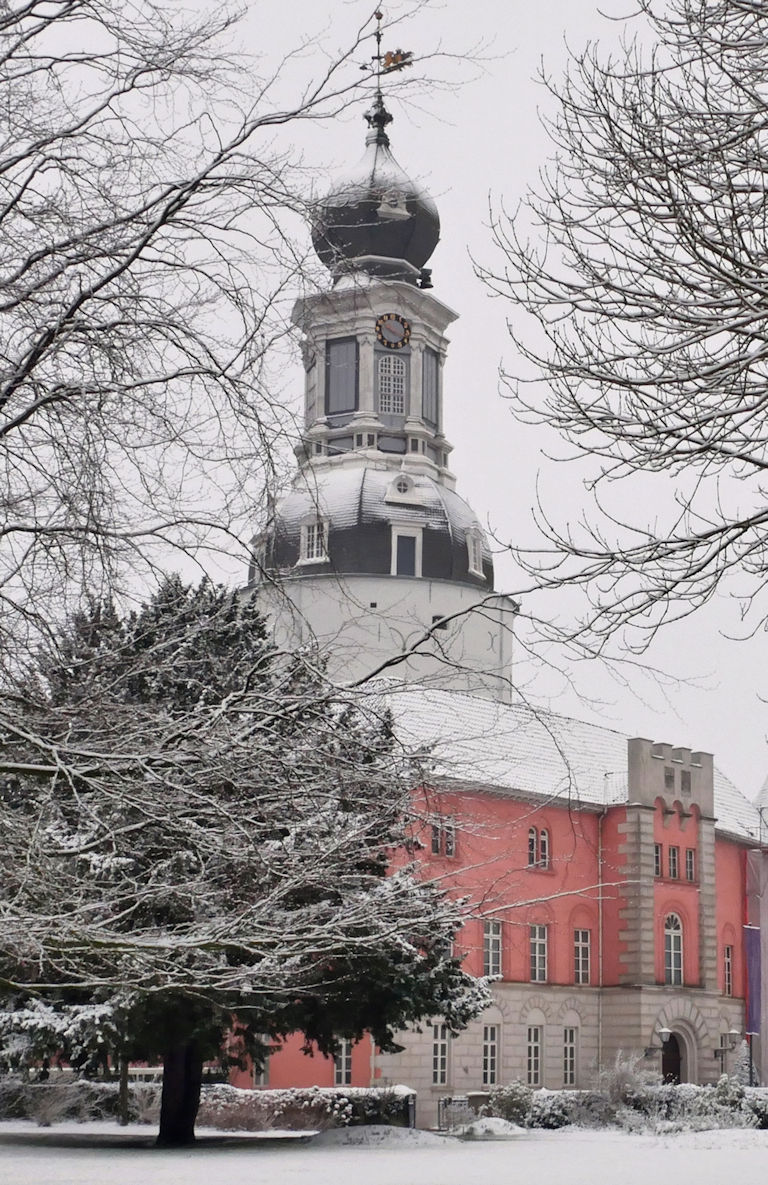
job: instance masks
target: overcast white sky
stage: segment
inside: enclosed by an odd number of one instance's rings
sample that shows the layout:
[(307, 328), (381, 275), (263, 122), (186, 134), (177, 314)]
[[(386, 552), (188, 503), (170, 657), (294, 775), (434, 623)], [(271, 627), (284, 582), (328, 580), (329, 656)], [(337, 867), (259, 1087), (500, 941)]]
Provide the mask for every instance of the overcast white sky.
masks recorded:
[[(575, 50), (595, 38), (608, 48), (619, 39), (632, 0), (601, 0), (601, 15), (594, 0), (448, 0), (428, 3), (384, 40), (384, 49), (402, 47), (423, 56), (438, 44), (459, 56), (485, 41), (486, 63), (479, 69), (448, 61), (429, 67), (452, 85), (443, 88), (427, 85), (407, 103), (393, 102), (392, 150), (403, 168), (426, 182), (440, 209), (443, 238), (432, 260), (436, 295), (461, 315), (451, 330), (452, 343), (446, 370), (446, 433), (456, 447), (452, 462), (461, 492), (500, 539), (532, 539), (531, 513), (537, 480), (544, 503), (573, 518), (579, 514), (580, 491), (563, 468), (543, 456), (541, 435), (515, 424), (499, 392), (498, 369), (502, 359), (515, 364), (505, 322), (517, 316), (513, 306), (490, 298), (473, 272), (470, 256), (487, 263), (495, 261), (487, 227), (489, 199), (512, 210), (551, 152), (537, 112), (548, 100), (536, 76), (540, 61), (556, 76), (567, 60), (566, 42)], [(535, 687), (548, 707), (585, 719), (595, 719), (629, 733), (714, 752), (718, 764), (752, 797), (768, 772), (768, 712), (759, 697), (766, 690), (763, 676), (768, 650), (764, 634), (740, 645), (720, 634), (738, 632), (738, 618), (731, 600), (723, 596), (702, 615), (665, 633), (651, 657), (674, 676), (697, 680), (668, 687), (666, 698), (645, 679), (630, 677), (634, 690), (620, 688), (597, 669), (579, 676), (582, 695), (550, 676)], [(358, 0), (335, 0), (321, 6), (306, 0), (252, 0), (241, 35), (244, 45), (273, 64), (303, 36), (310, 42), (305, 54), (282, 73), (286, 91), (319, 60), (319, 52), (347, 44), (373, 7)], [(308, 163), (329, 175), (354, 163), (363, 152), (362, 102), (331, 123), (284, 130), (293, 142), (299, 137)], [(505, 590), (519, 586), (511, 566), (501, 556), (497, 562), (497, 587)], [(390, 17), (404, 10), (403, 4), (383, 6)], [(670, 497), (670, 483), (662, 483), (659, 499)], [(583, 697), (601, 697), (602, 707)], [(297, 366), (296, 394), (302, 378)]]

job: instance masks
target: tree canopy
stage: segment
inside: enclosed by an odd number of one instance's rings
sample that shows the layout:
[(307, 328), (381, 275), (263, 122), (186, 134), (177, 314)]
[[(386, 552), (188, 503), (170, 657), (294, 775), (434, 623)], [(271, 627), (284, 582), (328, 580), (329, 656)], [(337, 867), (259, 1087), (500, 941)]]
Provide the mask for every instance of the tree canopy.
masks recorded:
[(232, 1025), (257, 1059), (266, 1037), (299, 1030), (327, 1052), (339, 1036), (359, 1037), (366, 1029), (384, 1049), (406, 1023), (439, 1014), (458, 1029), (484, 1004), (484, 988), (462, 972), (450, 949), (461, 907), (416, 874), (409, 860), (416, 840), (409, 797), (419, 770), (399, 748), (385, 713), (328, 691), (309, 663), (274, 653), (253, 602), (206, 583), (192, 589), (173, 577), (140, 610), (122, 615), (112, 603), (95, 601), (39, 659), (36, 676), (17, 690), (15, 724), (5, 723), (0, 740), (0, 828), (5, 840), (0, 877), (0, 982), (8, 1004), (2, 1025), (17, 1059), (59, 1049), (83, 1060), (111, 1041), (138, 1056), (163, 1053), (167, 1070), (161, 1136), (190, 1138), (189, 1115), (174, 1118), (174, 1059), (187, 1059), (182, 1081), (218, 1050)]
[(660, 625), (704, 605), (722, 583), (741, 597), (754, 629), (766, 619), (766, 468), (768, 458), (768, 8), (756, 0), (639, 0), (635, 38), (612, 56), (594, 44), (572, 59), (564, 83), (548, 82), (556, 110), (547, 128), (556, 153), (517, 214), (497, 216), (493, 231), (504, 262), (484, 273), (492, 288), (517, 303), (511, 330), (521, 361), (506, 377), (517, 417), (553, 427), (567, 442), (571, 456), (590, 459), (587, 488), (595, 497), (578, 518), (547, 505), (538, 507), (543, 544), (517, 557), (539, 587), (582, 586), (590, 604), (569, 633), (589, 653), (638, 626), (642, 646)]

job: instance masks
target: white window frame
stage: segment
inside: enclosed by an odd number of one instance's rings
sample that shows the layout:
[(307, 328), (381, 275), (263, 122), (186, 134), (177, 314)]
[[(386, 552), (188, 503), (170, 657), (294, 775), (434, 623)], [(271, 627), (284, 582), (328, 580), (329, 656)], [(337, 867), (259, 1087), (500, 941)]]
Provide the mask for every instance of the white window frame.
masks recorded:
[(591, 930), (584, 928), (574, 928), (574, 985), (586, 985), (590, 984), (591, 964)]
[(664, 927), (664, 983), (669, 986), (684, 986), (683, 933), (682, 921), (677, 914), (671, 913), (665, 918)]
[(498, 1082), (499, 1048), (499, 1024), (490, 1024), (483, 1027), (482, 1074), (482, 1086), (495, 1086)]
[(496, 977), (502, 975), (502, 922), (497, 919), (486, 919), (483, 924), (483, 975), (487, 977)]
[(654, 843), (654, 876), (659, 879), (663, 874), (663, 845), (660, 843)]
[(530, 827), (528, 834), (528, 868), (536, 867), (538, 862), (538, 830), (534, 827)]
[[(407, 415), (408, 391), (408, 360), (405, 356), (389, 351), (376, 351), (376, 378), (377, 408), (379, 414), (403, 416)], [(382, 373), (388, 370), (389, 375)]]
[(723, 948), (723, 986), (724, 990), (723, 994), (728, 997), (733, 997), (733, 944), (725, 944)]
[(547, 870), (550, 866), (551, 853), (550, 836), (548, 828), (543, 828), (539, 830), (538, 845), (538, 866)]
[[(328, 520), (320, 516), (302, 522), (300, 529), (300, 553), (299, 564), (313, 564), (329, 562), (328, 545)], [(318, 547), (316, 537), (319, 531), (321, 539)]]
[(476, 528), (470, 528), (465, 534), (468, 556), (468, 569), (469, 573), (484, 578), (482, 561), (483, 551), (483, 537), (481, 532)]
[(266, 1053), (263, 1063), (259, 1070), (254, 1062), (253, 1069), (253, 1084), (254, 1088), (265, 1088), (269, 1086), (269, 1070), (270, 1054)]
[(577, 1066), (578, 1030), (576, 1026), (564, 1026), (563, 1033), (563, 1087), (575, 1087), (577, 1083)]
[(670, 845), (668, 852), (668, 871), (670, 879), (679, 879), (680, 866), (679, 853), (679, 847), (676, 845)]
[(398, 575), (397, 568), (397, 540), (400, 536), (415, 538), (416, 542), (415, 547), (414, 577), (422, 577), (422, 555), (423, 527), (419, 526), (410, 526), (399, 524), (393, 524), (391, 531), (391, 575)]
[(531, 924), (529, 928), (530, 970), (530, 982), (537, 983), (547, 983), (548, 944), (547, 925)]
[(343, 1038), (339, 1040), (339, 1051), (334, 1055), (334, 1082), (336, 1086), (351, 1085), (352, 1081), (352, 1041), (348, 1038)]
[(694, 883), (696, 879), (696, 854), (695, 849), (685, 848), (685, 872), (686, 880), (690, 883)]
[(435, 816), (431, 825), (431, 854), (451, 858), (456, 855), (456, 822), (452, 816)]
[(434, 1023), (432, 1027), (432, 1081), (433, 1085), (446, 1085), (448, 1080), (449, 1033), (446, 1024)]
[(531, 1087), (540, 1087), (542, 1083), (543, 1037), (543, 1026), (537, 1025), (529, 1025), (527, 1029), (527, 1085)]

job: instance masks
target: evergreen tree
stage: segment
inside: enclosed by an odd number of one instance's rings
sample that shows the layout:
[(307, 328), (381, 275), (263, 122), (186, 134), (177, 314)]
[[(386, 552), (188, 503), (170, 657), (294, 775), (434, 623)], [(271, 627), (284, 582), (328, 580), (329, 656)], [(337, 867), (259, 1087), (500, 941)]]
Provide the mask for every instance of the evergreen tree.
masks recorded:
[(408, 1022), (438, 1014), (458, 1029), (485, 1003), (484, 989), (463, 973), (450, 951), (461, 910), (403, 861), (414, 850), (409, 797), (419, 771), (399, 749), (386, 714), (327, 690), (315, 669), (272, 651), (254, 602), (205, 582), (193, 589), (173, 577), (139, 611), (123, 616), (112, 603), (95, 601), (39, 659), (35, 678), (20, 689), (2, 735), (0, 827), (6, 840), (0, 879), (0, 980), (7, 998), (0, 1027), (28, 1057), (62, 1051), (81, 1065), (101, 1057), (106, 1044), (122, 1057), (163, 1054), (164, 1077), (160, 1141), (175, 1144), (192, 1141), (203, 1061), (219, 1053), (228, 1031), (236, 1034), (238, 1051), (260, 1058), (265, 1039), (300, 1030), (324, 1052), (333, 1052), (338, 1036), (358, 1038), (367, 1030), (382, 1048), (392, 1048), (396, 1031)]

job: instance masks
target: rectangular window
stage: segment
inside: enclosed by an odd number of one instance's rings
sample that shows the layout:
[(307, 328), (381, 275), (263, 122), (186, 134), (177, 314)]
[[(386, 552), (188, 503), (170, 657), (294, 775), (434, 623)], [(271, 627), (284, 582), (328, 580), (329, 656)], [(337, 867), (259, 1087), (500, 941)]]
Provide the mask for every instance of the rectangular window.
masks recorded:
[(328, 560), (327, 547), (327, 538), (326, 523), (322, 520), (317, 520), (313, 522), (303, 524), (301, 528), (301, 560), (307, 562), (316, 562)]
[(531, 925), (529, 930), (530, 938), (530, 976), (531, 982), (546, 982), (547, 976), (547, 928), (543, 925)]
[(685, 857), (686, 873), (686, 879), (691, 882), (695, 881), (696, 877), (695, 858), (695, 849), (686, 849)]
[(439, 358), (436, 352), (427, 348), (423, 352), (422, 371), (422, 418), (426, 424), (436, 430), (438, 425)]
[(677, 879), (679, 878), (679, 848), (676, 846), (670, 846), (668, 854), (668, 873), (670, 878)]
[(355, 411), (358, 406), (358, 343), (354, 337), (329, 340), (326, 346), (325, 397), (325, 414), (331, 415)]
[(660, 843), (654, 844), (654, 877), (661, 877), (663, 873), (663, 851), (662, 846)]
[(501, 922), (497, 920), (484, 921), (483, 936), (483, 975), (488, 976), (497, 976), (501, 975), (502, 959), (502, 935)]
[(542, 1026), (528, 1026), (527, 1031), (527, 1084), (532, 1087), (539, 1087), (541, 1083), (542, 1059)]
[(466, 538), (468, 554), (468, 571), (483, 576), (482, 553), (482, 538), (478, 531), (473, 529), (466, 533)]
[(576, 1057), (577, 1029), (573, 1027), (565, 1027), (563, 1031), (563, 1086), (572, 1087), (576, 1085)]
[(492, 1086), (497, 1084), (498, 1078), (498, 1033), (499, 1027), (495, 1025), (485, 1025), (483, 1029), (483, 1047), (482, 1086)]
[(413, 576), (420, 577), (422, 564), (422, 531), (420, 527), (392, 526), (391, 563), (391, 575)]
[(433, 1024), (432, 1028), (433, 1042), (433, 1055), (432, 1082), (436, 1085), (447, 1085), (448, 1051), (448, 1032), (446, 1024)]
[(339, 1050), (334, 1057), (334, 1077), (335, 1085), (351, 1085), (352, 1081), (352, 1040), (344, 1038), (339, 1043)]
[(575, 929), (574, 934), (574, 983), (580, 985), (590, 984), (590, 931), (586, 929)]
[(674, 791), (675, 785), (675, 771), (673, 767), (664, 767), (664, 784), (665, 790)]
[(691, 774), (690, 770), (681, 770), (681, 793), (685, 795), (691, 795)]
[(456, 829), (455, 820), (450, 817), (439, 817), (431, 826), (431, 854), (452, 857), (456, 854)]
[(397, 534), (396, 539), (396, 575), (416, 576), (416, 540), (415, 536)]
[(726, 945), (723, 952), (724, 992), (725, 996), (733, 996), (733, 945)]

